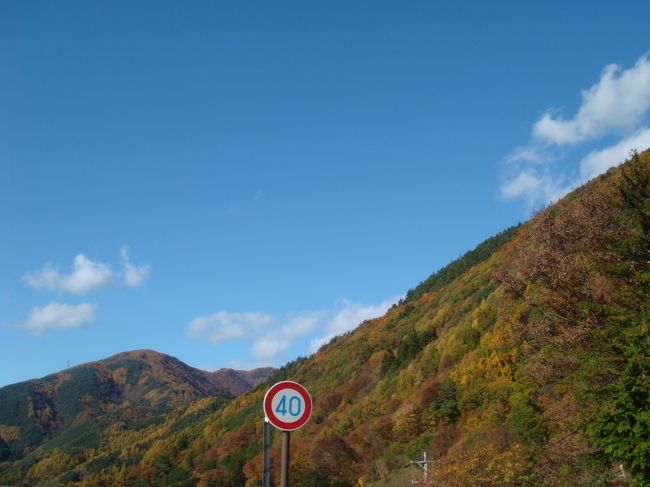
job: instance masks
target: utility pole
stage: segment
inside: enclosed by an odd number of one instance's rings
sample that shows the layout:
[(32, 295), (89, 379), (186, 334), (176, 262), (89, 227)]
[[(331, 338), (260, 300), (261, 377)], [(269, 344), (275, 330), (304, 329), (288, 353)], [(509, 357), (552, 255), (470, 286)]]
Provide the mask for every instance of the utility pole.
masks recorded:
[(428, 479), (428, 472), (429, 474), (428, 464), (433, 462), (428, 460), (427, 453), (426, 450), (423, 454), (423, 459), (419, 460), (411, 461), (411, 465), (412, 464), (416, 465), (423, 470), (423, 481), (421, 482), (415, 480), (411, 480), (411, 484), (422, 484), (425, 486), (429, 486)]

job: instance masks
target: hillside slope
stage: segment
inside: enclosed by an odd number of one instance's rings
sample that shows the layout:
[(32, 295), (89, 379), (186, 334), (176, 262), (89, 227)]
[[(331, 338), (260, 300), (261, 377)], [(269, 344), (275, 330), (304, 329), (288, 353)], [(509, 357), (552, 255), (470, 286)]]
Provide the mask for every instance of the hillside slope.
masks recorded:
[(232, 369), (228, 368), (223, 368), (213, 372), (204, 372), (206, 377), (217, 390), (227, 392), (234, 396), (238, 396), (249, 391), (268, 379), (275, 369), (268, 367), (261, 367), (249, 371)]
[(224, 369), (214, 372), (207, 372), (188, 366), (176, 358), (150, 350), (136, 350), (115, 355), (103, 360), (83, 364), (43, 378), (10, 385), (0, 388), (0, 438), (4, 445), (5, 457), (11, 456), (17, 458), (66, 431), (71, 435), (76, 431), (85, 432), (111, 420), (133, 420), (167, 413), (178, 407), (187, 406), (201, 399), (214, 396), (231, 397), (251, 390), (259, 381), (271, 374), (272, 369), (259, 369), (252, 371), (239, 371)]
[[(276, 371), (267, 383), (287, 378), (304, 382), (316, 401), (312, 421), (292, 435), (292, 486), (395, 486), (407, 484), (419, 473), (409, 462), (427, 450), (431, 459), (431, 485), (460, 486), (544, 486), (647, 485), (650, 481), (650, 341), (648, 313), (650, 302), (650, 153), (646, 152), (587, 184), (535, 216), (475, 260), (469, 258), (439, 279), (427, 280), (381, 318), (364, 322), (355, 330), (330, 342), (309, 358), (301, 358)], [(122, 423), (98, 432), (98, 446), (81, 451), (54, 447), (38, 449), (19, 461), (2, 463), (0, 481), (15, 485), (153, 485), (254, 486), (261, 483), (262, 399), (266, 385), (262, 385), (222, 407), (209, 398), (196, 402), (193, 407), (169, 412), (160, 422), (133, 429)], [(275, 435), (273, 456), (276, 478), (280, 435)]]

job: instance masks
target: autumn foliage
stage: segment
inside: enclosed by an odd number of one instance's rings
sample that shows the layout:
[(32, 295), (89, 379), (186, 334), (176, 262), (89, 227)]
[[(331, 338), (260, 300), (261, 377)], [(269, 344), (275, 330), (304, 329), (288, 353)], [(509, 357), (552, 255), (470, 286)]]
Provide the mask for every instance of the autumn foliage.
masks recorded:
[[(292, 434), (292, 486), (403, 486), (422, 474), (409, 462), (427, 451), (431, 460), (428, 484), (439, 486), (529, 486), (648, 485), (650, 481), (650, 344), (648, 324), (650, 297), (650, 153), (639, 154), (534, 216), (530, 221), (500, 236), (427, 279), (383, 317), (361, 324), (356, 330), (337, 338), (309, 358), (300, 358), (279, 370), (268, 382), (289, 378), (305, 383), (315, 400), (314, 414), (308, 425)], [(119, 421), (92, 429), (93, 446), (75, 448), (72, 439), (54, 438), (33, 451), (6, 459), (23, 432), (0, 424), (0, 484), (46, 485), (53, 480), (72, 485), (165, 485), (246, 486), (261, 485), (262, 386), (228, 402), (208, 397), (185, 407), (149, 416), (150, 422)], [(280, 438), (274, 435), (272, 454), (274, 480), (277, 484)]]

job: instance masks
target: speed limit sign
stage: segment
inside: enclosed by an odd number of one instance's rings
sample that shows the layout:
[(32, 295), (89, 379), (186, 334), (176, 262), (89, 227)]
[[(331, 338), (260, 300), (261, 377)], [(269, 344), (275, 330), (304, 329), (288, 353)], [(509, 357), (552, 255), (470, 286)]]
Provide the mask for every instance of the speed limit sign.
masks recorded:
[(291, 381), (283, 381), (275, 384), (268, 390), (264, 398), (263, 405), (264, 412), (269, 422), (278, 429), (284, 431), (293, 431), (303, 426), (310, 418), (312, 411), (312, 399), (308, 392), (301, 384)]

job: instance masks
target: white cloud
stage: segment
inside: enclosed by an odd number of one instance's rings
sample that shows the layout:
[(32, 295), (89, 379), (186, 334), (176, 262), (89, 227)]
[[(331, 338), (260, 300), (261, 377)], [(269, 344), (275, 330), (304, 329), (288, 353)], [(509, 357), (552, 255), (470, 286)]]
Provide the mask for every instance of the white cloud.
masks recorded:
[(252, 341), (251, 354), (258, 359), (273, 359), (280, 353), (290, 347), (296, 339), (311, 332), (320, 320), (320, 313), (312, 312), (297, 315), (284, 320), (280, 320), (267, 313), (258, 312), (238, 313), (220, 311), (208, 316), (195, 318), (187, 325), (187, 335), (193, 338), (199, 338), (204, 337), (214, 344), (236, 339), (246, 339)]
[(47, 265), (42, 269), (33, 273), (26, 274), (23, 278), (23, 282), (34, 289), (45, 289), (60, 292), (66, 292), (76, 294), (84, 294), (89, 291), (107, 284), (114, 276), (113, 272), (107, 264), (90, 260), (83, 254), (79, 254), (74, 259), (71, 274), (62, 274), (54, 267)]
[(220, 311), (211, 315), (195, 318), (188, 324), (187, 333), (190, 337), (196, 338), (205, 337), (214, 344), (238, 338), (242, 338), (248, 336), (253, 333), (259, 333), (265, 327), (273, 322), (273, 317), (269, 314), (257, 312), (241, 313), (233, 313), (225, 311)]
[(310, 342), (309, 351), (314, 351), (337, 336), (353, 329), (365, 320), (383, 315), (400, 297), (386, 300), (376, 305), (367, 305), (345, 300), (333, 311), (310, 311), (283, 317), (277, 317), (263, 312), (237, 313), (220, 311), (211, 315), (193, 319), (187, 326), (186, 332), (188, 336), (197, 339), (206, 339), (212, 343), (217, 344), (236, 339), (249, 341), (250, 345), (249, 354), (260, 364), (268, 365), (286, 351), (296, 344), (297, 340), (306, 337)]
[(506, 162), (518, 162), (541, 163), (549, 162), (551, 160), (551, 156), (541, 147), (529, 146), (517, 147), (513, 152), (506, 157)]
[[(612, 64), (605, 67), (598, 82), (582, 92), (582, 104), (572, 118), (566, 119), (547, 112), (533, 126), (531, 143), (527, 146), (517, 148), (505, 159), (507, 176), (503, 179), (499, 193), (503, 199), (523, 198), (531, 208), (540, 203), (548, 203), (561, 197), (574, 187), (578, 186), (625, 160), (631, 149), (643, 150), (650, 147), (650, 129), (642, 126), (650, 110), (650, 59), (647, 54), (640, 57), (634, 66), (625, 70), (620, 66)], [(609, 147), (593, 151), (580, 160), (579, 167), (560, 167), (561, 160), (566, 157), (559, 147), (583, 143), (612, 135), (624, 138)]]
[(562, 181), (552, 177), (547, 174), (541, 174), (532, 168), (528, 168), (517, 174), (512, 178), (506, 181), (500, 188), (500, 196), (504, 199), (525, 198), (531, 207), (536, 204), (541, 202), (546, 203), (556, 200), (563, 195), (569, 190), (568, 186), (562, 184)]
[(148, 265), (135, 266), (130, 261), (129, 254), (127, 246), (122, 246), (120, 250), (124, 272), (123, 272), (125, 284), (130, 287), (139, 287), (143, 285), (150, 271), (150, 266)]
[(632, 150), (635, 149), (640, 151), (650, 147), (650, 128), (643, 128), (632, 135), (605, 149), (594, 151), (587, 155), (580, 163), (580, 172), (583, 181), (586, 181), (604, 172), (611, 167), (620, 163), (626, 160)]
[(74, 258), (71, 270), (68, 274), (62, 273), (56, 268), (49, 264), (37, 271), (24, 275), (22, 279), (25, 284), (33, 288), (80, 295), (104, 286), (114, 280), (123, 278), (125, 286), (136, 287), (143, 285), (150, 271), (150, 265), (135, 266), (131, 263), (127, 246), (123, 246), (120, 250), (123, 268), (123, 273), (113, 271), (109, 264), (93, 261), (81, 253)]
[(269, 335), (255, 341), (251, 350), (252, 355), (260, 359), (271, 359), (277, 356), (281, 352), (288, 348), (292, 342), (285, 338)]
[(70, 305), (53, 302), (42, 308), (34, 307), (28, 316), (23, 326), (37, 335), (49, 330), (57, 330), (77, 328), (94, 321), (96, 309), (95, 304), (84, 303), (77, 305)]
[(288, 338), (292, 339), (298, 337), (306, 335), (313, 330), (322, 318), (323, 314), (319, 312), (310, 312), (308, 313), (301, 314), (289, 320), (282, 328), (282, 334)]
[(322, 313), (313, 312), (296, 316), (277, 329), (268, 332), (255, 340), (251, 350), (252, 355), (259, 359), (270, 359), (275, 357), (281, 352), (289, 348), (294, 341), (298, 338), (306, 335), (313, 331), (321, 319)]
[(622, 70), (621, 66), (613, 64), (607, 66), (603, 69), (600, 80), (590, 88), (582, 92), (582, 104), (572, 119), (565, 119), (555, 116), (548, 112), (533, 126), (533, 136), (539, 141), (558, 145), (571, 144), (597, 138), (612, 132), (628, 132), (635, 129), (642, 120), (650, 108), (650, 59), (644, 54), (631, 69)]
[(355, 328), (364, 321), (373, 318), (381, 316), (395, 303), (399, 300), (399, 296), (384, 301), (376, 305), (366, 305), (346, 300), (342, 300), (342, 306), (334, 316), (323, 326), (324, 335), (315, 338), (311, 341), (310, 350), (315, 351), (323, 345), (327, 343), (336, 336), (343, 334)]

